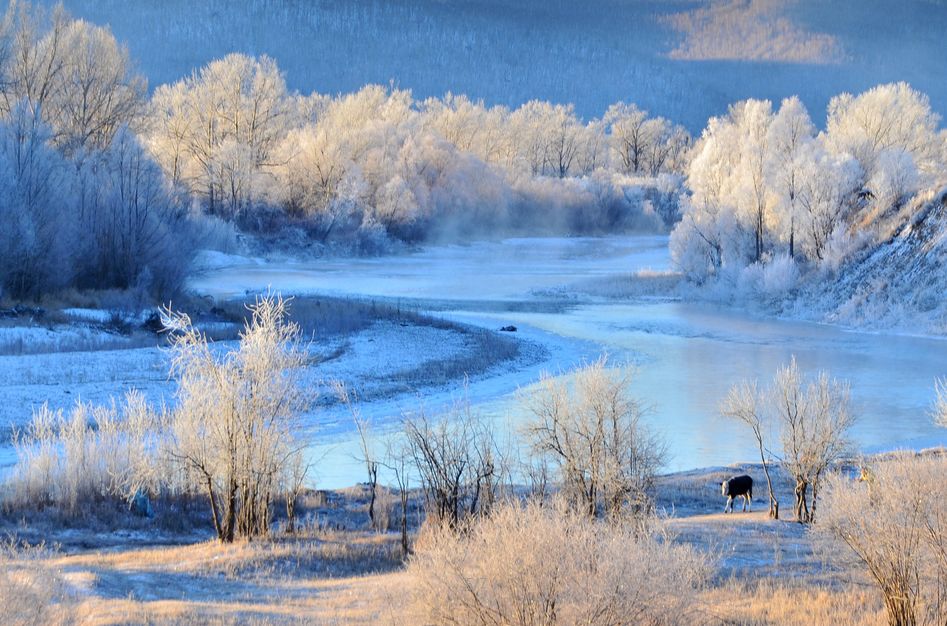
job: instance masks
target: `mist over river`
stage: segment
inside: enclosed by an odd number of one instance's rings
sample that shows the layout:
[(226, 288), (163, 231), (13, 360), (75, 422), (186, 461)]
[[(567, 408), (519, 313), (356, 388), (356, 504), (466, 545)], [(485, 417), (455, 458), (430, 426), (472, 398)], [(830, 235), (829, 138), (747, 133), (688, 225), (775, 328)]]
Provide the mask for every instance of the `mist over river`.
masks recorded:
[[(664, 270), (670, 266), (666, 236), (625, 236), (600, 238), (535, 238), (427, 248), (414, 254), (364, 259), (331, 259), (302, 262), (232, 263), (204, 271), (190, 282), (196, 291), (222, 299), (271, 288), (286, 295), (323, 293), (390, 300), (455, 320), (494, 328), (513, 323), (520, 337), (546, 346), (549, 358), (535, 367), (471, 381), (468, 395), (476, 408), (510, 429), (524, 418), (516, 390), (534, 382), (542, 370), (559, 373), (607, 352), (612, 363), (629, 363), (637, 369), (633, 390), (648, 409), (648, 419), (668, 441), (670, 454), (667, 471), (755, 460), (757, 454), (748, 431), (719, 415), (719, 404), (732, 384), (743, 378), (758, 378), (764, 385), (794, 354), (803, 371), (828, 370), (833, 376), (851, 381), (852, 403), (859, 418), (853, 436), (862, 452), (947, 444), (947, 430), (934, 426), (930, 413), (935, 377), (947, 375), (947, 340), (857, 332), (827, 325), (760, 318), (735, 309), (655, 297), (621, 300), (585, 296), (576, 284), (627, 280), (628, 275), (640, 269)], [(354, 428), (339, 412), (327, 411), (313, 416), (314, 457), (319, 459), (316, 480), (321, 487), (342, 487), (364, 479), (358, 462)], [(402, 397), (365, 404), (363, 408), (380, 433), (395, 428), (401, 412), (416, 407), (418, 399)], [(458, 396), (459, 388), (424, 398), (429, 410)]]

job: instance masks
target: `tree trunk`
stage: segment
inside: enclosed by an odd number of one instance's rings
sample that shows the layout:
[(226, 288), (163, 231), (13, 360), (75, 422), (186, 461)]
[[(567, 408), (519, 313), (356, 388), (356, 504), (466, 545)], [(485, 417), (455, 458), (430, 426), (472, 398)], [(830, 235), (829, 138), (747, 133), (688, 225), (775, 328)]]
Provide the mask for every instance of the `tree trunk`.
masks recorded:
[(219, 540), (223, 541), (223, 530), (221, 526), (216, 497), (214, 492), (213, 485), (210, 475), (205, 475), (207, 492), (211, 508), (214, 527)]
[(289, 492), (286, 497), (287, 528), (287, 533), (291, 534), (295, 534), (295, 515), (296, 499), (297, 497), (295, 492)]
[(810, 514), (807, 502), (807, 495), (808, 485), (804, 480), (797, 479), (795, 490), (795, 516), (797, 522), (805, 524), (810, 522)]
[(238, 488), (236, 482), (231, 480), (228, 486), (227, 506), (224, 523), (223, 534), (221, 540), (226, 543), (233, 543), (235, 536), (237, 510), (237, 496)]
[(761, 456), (761, 460), (765, 477), (767, 482), (769, 501), (769, 517), (775, 520), (779, 520), (779, 502), (775, 495), (767, 461), (762, 440), (762, 434), (758, 433), (757, 439)]
[(812, 482), (811, 497), (811, 505), (809, 509), (808, 522), (813, 523), (815, 519), (819, 483), (820, 481), (818, 477)]
[(403, 487), (400, 494), (401, 504), (401, 534), (402, 556), (403, 560), (407, 558), (409, 549), (407, 523), (408, 503), (408, 493)]
[(369, 512), (370, 524), (373, 529), (376, 527), (375, 522), (375, 506), (377, 495), (377, 478), (378, 472), (377, 467), (372, 467), (370, 464), (369, 471), (369, 480), (370, 493)]

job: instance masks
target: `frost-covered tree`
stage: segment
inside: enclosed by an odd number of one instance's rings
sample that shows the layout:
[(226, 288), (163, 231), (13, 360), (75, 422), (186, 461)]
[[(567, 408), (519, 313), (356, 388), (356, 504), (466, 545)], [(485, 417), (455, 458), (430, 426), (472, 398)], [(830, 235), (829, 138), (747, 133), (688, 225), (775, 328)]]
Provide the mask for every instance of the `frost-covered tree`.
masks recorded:
[(173, 373), (178, 382), (178, 403), (171, 420), (171, 454), (193, 478), (194, 488), (205, 492), (218, 540), (231, 543), (237, 536), (254, 537), (268, 533), (272, 513), (271, 507), (284, 486), (295, 483), (302, 447), (298, 440), (296, 419), (307, 403), (297, 382), (297, 375), (306, 358), (306, 350), (301, 343), (298, 326), (286, 321), (287, 303), (278, 296), (259, 297), (250, 308), (251, 317), (241, 335), (239, 345), (223, 353), (212, 346), (186, 315), (168, 312), (165, 325), (170, 328), (173, 348)]
[(559, 378), (544, 376), (537, 391), (526, 400), (532, 416), (524, 428), (525, 437), (540, 462), (556, 469), (564, 495), (575, 510), (594, 516), (601, 514), (615, 518), (627, 511), (637, 514), (649, 511), (656, 472), (664, 459), (664, 448), (660, 440), (641, 419), (642, 412), (639, 404), (629, 391), (630, 377), (627, 371), (608, 369), (603, 359), (576, 372), (572, 385)]
[(800, 221), (798, 195), (803, 182), (803, 171), (805, 161), (815, 136), (815, 128), (802, 102), (796, 97), (784, 99), (769, 128), (768, 149), (766, 156), (766, 174), (779, 204), (775, 209), (781, 238), (788, 239), (788, 253), (791, 258), (795, 256), (796, 232)]
[(76, 205), (73, 191), (76, 179), (74, 169), (50, 144), (52, 134), (48, 126), (33, 113), (28, 103), (23, 102), (12, 110), (6, 120), (0, 122), (0, 225), (0, 255), (4, 259), (0, 266), (0, 289), (15, 298), (34, 297), (68, 285), (72, 279), (72, 263), (78, 223), (72, 219)]
[(153, 102), (148, 145), (174, 182), (180, 182), (202, 201), (209, 213), (240, 218), (262, 194), (260, 178), (264, 176), (266, 167), (272, 164), (273, 154), (288, 129), (286, 123), (290, 116), (288, 95), (283, 77), (273, 60), (265, 56), (257, 59), (240, 54), (233, 54), (210, 63), (179, 83), (157, 89)]
[[(146, 88), (145, 78), (136, 73), (127, 49), (119, 44), (108, 29), (77, 20), (69, 23), (57, 44), (65, 58), (54, 97), (42, 104), (44, 116), (56, 131), (56, 142), (67, 153), (107, 147), (121, 127), (140, 126)], [(46, 38), (58, 36), (54, 32)]]
[(929, 172), (937, 169), (942, 163), (939, 153), (938, 128), (939, 118), (931, 109), (927, 96), (913, 89), (905, 82), (880, 85), (857, 96), (842, 94), (832, 99), (828, 108), (827, 137), (830, 148), (837, 153), (849, 153), (858, 160), (868, 181), (876, 174), (882, 152), (892, 150), (907, 152), (922, 172)]
[(79, 190), (78, 225), (86, 235), (84, 246), (77, 246), (77, 285), (84, 287), (104, 287), (124, 289), (139, 285), (159, 297), (171, 297), (182, 284), (191, 257), (192, 243), (186, 211), (170, 196), (161, 170), (129, 129), (123, 128), (116, 133), (107, 149), (86, 160), (77, 183)]
[(849, 448), (848, 434), (856, 418), (850, 409), (848, 384), (832, 379), (823, 371), (814, 379), (806, 381), (793, 357), (789, 365), (779, 369), (774, 378), (771, 390), (771, 410), (780, 434), (783, 464), (794, 480), (795, 505), (794, 510), (797, 521), (807, 523), (814, 521), (820, 487), (828, 472)]
[(794, 514), (799, 523), (811, 523), (815, 518), (819, 490), (831, 469), (849, 449), (849, 431), (855, 420), (849, 401), (849, 387), (846, 383), (831, 379), (824, 371), (811, 378), (804, 376), (793, 357), (789, 364), (778, 369), (770, 385), (764, 389), (759, 389), (755, 382), (743, 381), (732, 388), (721, 407), (724, 414), (749, 426), (761, 455), (770, 490), (771, 514), (778, 514), (778, 503), (775, 499), (766, 463), (770, 456), (775, 457), (794, 480)]
[(758, 262), (762, 260), (767, 238), (767, 230), (771, 217), (771, 191), (766, 178), (768, 157), (770, 153), (770, 126), (773, 120), (772, 107), (770, 101), (748, 100), (731, 107), (730, 117), (737, 126), (739, 137), (740, 160), (738, 166), (735, 194), (738, 217), (742, 223), (751, 222), (755, 238), (754, 261)]
[(655, 176), (664, 171), (674, 171), (680, 167), (681, 155), (689, 143), (689, 137), (682, 127), (674, 125), (664, 118), (651, 118), (646, 111), (642, 111), (633, 104), (619, 102), (609, 107), (603, 118), (603, 123), (607, 125), (613, 158), (619, 171), (630, 174), (644, 174)]
[(638, 173), (645, 170), (646, 155), (652, 144), (656, 139), (653, 135), (652, 128), (648, 127), (648, 113), (639, 109), (634, 105), (620, 102), (609, 107), (603, 119), (609, 128), (609, 133), (613, 155), (622, 171), (626, 173)]
[(22, 100), (52, 129), (52, 141), (68, 154), (107, 146), (118, 129), (125, 125), (136, 125), (141, 119), (146, 88), (144, 78), (135, 71), (127, 49), (119, 44), (109, 30), (81, 20), (71, 20), (60, 6), (48, 14), (25, 3), (13, 2), (8, 8), (0, 38), (0, 68), (3, 78), (0, 88), (0, 107), (8, 113)]
[(845, 227), (845, 220), (853, 205), (862, 180), (862, 171), (857, 161), (848, 154), (836, 155), (825, 150), (820, 141), (810, 145), (800, 170), (800, 184), (797, 195), (800, 212), (799, 230), (801, 247), (807, 258), (823, 262), (826, 257), (826, 248), (834, 234)]
[(687, 185), (693, 194), (682, 203), (682, 218), (671, 234), (671, 252), (674, 263), (689, 277), (697, 282), (701, 282), (710, 276), (718, 273), (726, 262), (741, 263), (745, 253), (739, 250), (742, 238), (739, 229), (734, 192), (736, 172), (740, 166), (739, 136), (736, 125), (726, 118), (712, 118), (695, 147), (687, 173)]

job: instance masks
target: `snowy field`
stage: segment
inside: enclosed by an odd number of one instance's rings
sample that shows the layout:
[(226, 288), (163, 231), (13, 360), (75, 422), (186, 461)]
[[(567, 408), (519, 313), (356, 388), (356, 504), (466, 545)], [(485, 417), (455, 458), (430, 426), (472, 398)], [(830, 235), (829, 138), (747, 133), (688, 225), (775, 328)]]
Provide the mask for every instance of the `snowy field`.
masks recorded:
[[(471, 363), (476, 370), (471, 379), (473, 386), (484, 380), (497, 382), (512, 371), (527, 370), (538, 376), (537, 365), (548, 355), (537, 340), (499, 338), (516, 346), (511, 359), (484, 352), (494, 344), (490, 334), (484, 334), (463, 325), (411, 323), (381, 319), (358, 332), (314, 340), (311, 346), (312, 362), (300, 379), (310, 397), (312, 409), (302, 420), (312, 440), (323, 443), (314, 447), (312, 456), (321, 458), (329, 450), (340, 460), (328, 466), (346, 469), (327, 472), (336, 487), (347, 486), (356, 481), (354, 460), (347, 448), (338, 449), (339, 441), (348, 442), (353, 424), (348, 410), (339, 405), (332, 389), (332, 381), (342, 381), (377, 412), (383, 408), (392, 425), (402, 412), (419, 408), (419, 395), (439, 397), (446, 403), (456, 390), (442, 377), (452, 363)], [(164, 345), (102, 349), (106, 345), (122, 345), (122, 339), (102, 330), (79, 325), (61, 325), (0, 327), (0, 345), (12, 346), (10, 353), (0, 354), (0, 423), (6, 425), (0, 445), (0, 465), (7, 465), (14, 460), (9, 438), (14, 428), (22, 428), (43, 402), (66, 411), (78, 401), (106, 405), (134, 388), (155, 404), (174, 403), (175, 383), (169, 379), (169, 353)], [(23, 338), (45, 341), (44, 349), (22, 352), (16, 349)], [(501, 388), (493, 387), (490, 395), (511, 389), (512, 382)], [(221, 349), (232, 342), (220, 342)]]

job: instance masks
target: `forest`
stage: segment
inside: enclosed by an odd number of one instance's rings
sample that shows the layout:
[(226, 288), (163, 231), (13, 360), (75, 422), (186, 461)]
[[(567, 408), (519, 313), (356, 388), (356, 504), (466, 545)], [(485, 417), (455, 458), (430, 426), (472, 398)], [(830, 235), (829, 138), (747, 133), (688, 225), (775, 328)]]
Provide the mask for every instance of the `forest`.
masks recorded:
[(64, 289), (135, 289), (159, 301), (179, 291), (195, 249), (219, 246), (244, 234), (299, 252), (369, 254), (436, 240), (464, 241), (506, 234), (587, 234), (629, 231), (673, 232), (670, 245), (677, 268), (695, 284), (726, 276), (728, 284), (750, 284), (778, 294), (792, 288), (799, 277), (819, 268), (836, 270), (855, 254), (890, 235), (891, 220), (920, 193), (933, 194), (942, 182), (947, 138), (927, 98), (904, 83), (882, 85), (859, 95), (842, 94), (830, 102), (825, 130), (817, 129), (800, 100), (738, 102), (726, 116), (711, 119), (701, 136), (693, 139), (681, 125), (619, 101), (597, 118), (583, 121), (570, 105), (533, 101), (516, 108), (488, 106), (459, 94), (416, 101), (408, 90), (376, 85), (338, 96), (293, 93), (272, 58), (231, 54), (174, 83), (149, 89), (128, 51), (106, 28), (71, 18), (61, 7), (49, 11), (15, 2), (4, 17), (2, 39), (3, 166), (4, 232), (0, 246), (7, 261), (0, 272), (0, 284), (9, 298), (35, 298)]

